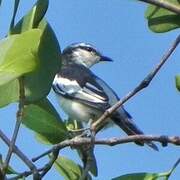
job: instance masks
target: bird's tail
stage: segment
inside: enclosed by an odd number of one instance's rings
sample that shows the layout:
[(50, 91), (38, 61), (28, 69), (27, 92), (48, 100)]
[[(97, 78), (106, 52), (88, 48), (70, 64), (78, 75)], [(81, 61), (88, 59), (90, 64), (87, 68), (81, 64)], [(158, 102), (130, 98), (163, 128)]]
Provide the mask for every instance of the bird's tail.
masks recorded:
[[(126, 112), (123, 108), (119, 110), (123, 112), (118, 112), (114, 114), (112, 118), (113, 122), (117, 125), (128, 135), (140, 135), (144, 134), (136, 125), (133, 121), (131, 116), (130, 116), (128, 112)], [(153, 149), (157, 151), (158, 151), (158, 148), (153, 142), (149, 141), (135, 141), (136, 144), (142, 146), (144, 145), (144, 142), (146, 144)]]

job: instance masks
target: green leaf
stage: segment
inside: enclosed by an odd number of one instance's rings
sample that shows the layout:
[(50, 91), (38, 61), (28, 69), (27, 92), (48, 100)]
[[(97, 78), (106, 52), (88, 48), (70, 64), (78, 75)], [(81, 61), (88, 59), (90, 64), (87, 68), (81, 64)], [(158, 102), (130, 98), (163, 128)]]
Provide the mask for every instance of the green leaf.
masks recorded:
[(56, 111), (48, 100), (49, 99), (45, 99), (41, 101), (40, 101), (35, 104), (32, 104), (25, 106), (23, 114), (23, 119), (22, 123), (27, 127), (37, 133), (43, 140), (43, 142), (54, 144), (58, 143), (68, 138), (68, 132), (63, 122)]
[[(58, 172), (63, 176), (65, 180), (79, 180), (82, 174), (83, 168), (79, 165), (77, 164), (73, 161), (65, 157), (61, 156), (55, 161), (55, 163), (54, 164)], [(91, 178), (90, 174), (89, 176), (88, 174), (88, 179), (90, 180)]]
[(11, 29), (10, 34), (18, 34), (33, 28), (37, 28), (38, 27), (41, 20), (43, 19), (48, 8), (49, 1), (47, 0), (38, 0), (29, 12), (21, 19), (13, 29)]
[(177, 90), (178, 89), (179, 92), (180, 90), (180, 75), (176, 75), (175, 79), (176, 85)]
[(19, 84), (17, 79), (15, 80), (14, 80), (2, 86), (0, 86), (0, 95), (1, 93), (0, 100), (0, 106), (1, 108), (9, 104), (9, 103), (17, 101), (19, 98)]
[(15, 0), (14, 4), (14, 8), (13, 15), (10, 26), (10, 31), (14, 26), (14, 24), (17, 11), (19, 4), (20, 0)]
[[(28, 102), (34, 102), (45, 97), (49, 92), (51, 88), (52, 82), (56, 73), (59, 71), (61, 63), (60, 58), (60, 49), (58, 41), (50, 25), (44, 20), (39, 23), (46, 11), (48, 4), (47, 0), (38, 1), (36, 5), (32, 8), (30, 12), (20, 20), (20, 22), (15, 26), (11, 32), (12, 34), (19, 33), (26, 31), (31, 28), (36, 26), (38, 23), (38, 28), (42, 30), (42, 34), (39, 45), (38, 50), (39, 65), (37, 70), (30, 73), (24, 77), (25, 90), (26, 100)], [(10, 103), (18, 101), (19, 97), (19, 93), (18, 88), (16, 89), (14, 88), (19, 86), (16, 80), (13, 82), (11, 82), (7, 85), (0, 87), (1, 96), (0, 99), (0, 108)], [(15, 90), (10, 93), (9, 89), (13, 88)], [(6, 92), (9, 92), (9, 96), (6, 95)], [(42, 10), (37, 10), (40, 8)]]
[(112, 179), (113, 180), (162, 180), (163, 177), (165, 179), (163, 180), (167, 179), (167, 173), (131, 173), (133, 174), (128, 174), (117, 177)]
[[(166, 32), (180, 27), (180, 15), (174, 13), (170, 11), (163, 8), (158, 7), (154, 5), (149, 5), (146, 11), (145, 16), (146, 17), (148, 21), (148, 25), (149, 27), (153, 32), (160, 33)], [(165, 0), (168, 1), (170, 3), (171, 3), (176, 6), (179, 6), (180, 8), (180, 1), (178, 0)]]
[(42, 21), (39, 27), (43, 32), (41, 38), (38, 51), (38, 56), (40, 60), (39, 63), (39, 69), (25, 77), (25, 86), (26, 100), (32, 102), (36, 101), (43, 98), (48, 95), (52, 85), (52, 82), (56, 73), (59, 71), (61, 65), (60, 56), (60, 49), (59, 44), (53, 31), (49, 24), (45, 21)]
[(19, 35), (13, 35), (1, 40), (0, 43), (0, 55), (1, 53), (0, 60), (0, 86), (9, 82), (25, 74), (26, 73), (33, 71), (37, 66), (38, 62), (37, 55), (37, 48), (40, 40), (41, 32), (41, 31), (37, 29), (33, 29)]

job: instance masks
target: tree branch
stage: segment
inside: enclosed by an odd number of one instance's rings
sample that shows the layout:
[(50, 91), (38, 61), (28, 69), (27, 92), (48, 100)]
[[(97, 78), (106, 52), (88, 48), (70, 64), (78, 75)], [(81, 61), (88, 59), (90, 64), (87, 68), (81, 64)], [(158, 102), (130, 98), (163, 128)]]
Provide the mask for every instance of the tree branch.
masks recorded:
[[(118, 138), (100, 139), (96, 139), (94, 142), (94, 144), (99, 145), (106, 145), (111, 146), (128, 143), (138, 141), (154, 141), (158, 142), (162, 144), (162, 146), (167, 146), (168, 144), (168, 143), (180, 146), (180, 136), (174, 136), (170, 137), (162, 135), (161, 136), (145, 135), (132, 135), (122, 138)], [(62, 142), (55, 145), (52, 148), (38, 156), (32, 159), (32, 161), (36, 161), (45, 156), (49, 154), (58, 150), (60, 150), (67, 147), (73, 147), (75, 148), (83, 145), (87, 145), (92, 143), (92, 139), (87, 137), (76, 137), (69, 140), (62, 141)]]
[(54, 151), (53, 151), (51, 156), (49, 156), (50, 160), (49, 161), (42, 169), (41, 177), (42, 179), (51, 168), (58, 157), (59, 151), (60, 150), (56, 150)]
[(114, 105), (105, 111), (103, 115), (96, 121), (92, 124), (91, 128), (93, 132), (96, 132), (98, 128), (107, 122), (107, 118), (111, 116), (113, 112), (114, 112), (127, 101), (139, 92), (148, 86), (152, 80), (159, 71), (160, 69), (165, 63), (176, 48), (180, 42), (180, 35), (179, 35), (174, 42), (167, 52), (164, 55), (161, 59), (160, 61), (150, 73), (145, 77), (143, 81), (141, 81), (137, 87), (132, 91), (128, 93), (125, 97), (120, 100)]
[[(93, 144), (100, 145), (114, 146), (116, 145), (129, 143), (140, 140), (141, 141), (154, 141), (158, 142), (162, 144), (162, 146), (166, 146), (169, 144), (173, 144), (179, 146), (180, 146), (180, 136), (172, 136), (170, 137), (162, 135), (161, 136), (149, 135), (133, 135), (122, 138), (118, 138), (100, 139), (96, 139)], [(38, 156), (32, 159), (34, 162), (38, 160), (43, 157), (52, 153), (54, 155), (52, 156), (51, 156), (50, 160), (44, 167), (40, 168), (36, 171), (41, 172), (41, 178), (50, 170), (55, 160), (57, 159), (59, 151), (64, 148), (69, 147), (78, 148), (83, 145), (89, 145), (93, 142), (92, 141), (91, 137), (82, 137), (78, 136), (80, 137), (75, 137), (69, 140), (66, 140), (53, 146), (52, 148)], [(10, 178), (10, 180), (18, 180), (18, 178), (25, 177), (29, 176), (29, 175), (33, 174), (33, 170), (29, 171), (27, 171), (23, 172), (18, 175), (14, 177)], [(17, 148), (16, 145), (15, 148)]]
[[(20, 173), (17, 175), (13, 177), (7, 179), (10, 180), (18, 180), (24, 177), (27, 177), (33, 174), (33, 173), (32, 169), (31, 171), (25, 171), (21, 173)], [(37, 172), (40, 172), (44, 169), (38, 169)]]
[[(13, 152), (27, 165), (32, 172), (36, 171), (37, 172), (38, 172), (36, 166), (30, 161), (32, 160), (29, 160), (27, 156), (15, 145), (13, 147)], [(10, 146), (11, 141), (10, 143), (10, 141), (4, 133), (0, 130), (0, 138), (4, 141), (7, 146)]]
[(24, 105), (25, 96), (24, 87), (24, 81), (22, 76), (20, 79), (19, 77), (19, 103), (18, 110), (16, 116), (16, 121), (15, 128), (13, 134), (12, 139), (10, 143), (8, 152), (4, 163), (4, 167), (3, 170), (5, 174), (7, 169), (7, 168), (9, 164), (13, 151), (13, 147), (15, 144), (19, 130), (21, 124), (22, 116)]
[(138, 0), (149, 4), (155, 5), (162, 8), (166, 9), (177, 14), (180, 14), (180, 6), (178, 6), (174, 4), (167, 1), (157, 0)]
[[(100, 118), (91, 125), (91, 128), (92, 132), (96, 132), (99, 126), (100, 126), (105, 123), (107, 123), (107, 119), (105, 122), (105, 118), (106, 119), (124, 103), (139, 92), (140, 91), (148, 86), (152, 80), (159, 71), (164, 64), (176, 48), (180, 42), (180, 35), (179, 35), (174, 42), (167, 52), (163, 56), (160, 61), (155, 67), (139, 84), (134, 90), (130, 92), (113, 106), (107, 110), (105, 112)], [(180, 145), (180, 137), (157, 136), (137, 135), (132, 135), (134, 136), (129, 136), (125, 138), (120, 138), (102, 139), (98, 140), (98, 139), (94, 140), (93, 144), (100, 145), (106, 145), (113, 146), (118, 144), (122, 144), (132, 142), (139, 141), (156, 141), (162, 143), (162, 146), (167, 146), (168, 142), (169, 143), (176, 145)], [(81, 136), (70, 139), (71, 140), (66, 140), (60, 143), (55, 145), (50, 149), (42, 154), (32, 159), (34, 162), (43, 157), (51, 153), (59, 151), (64, 148), (67, 147), (73, 147), (85, 145), (93, 143), (92, 142), (92, 138), (82, 137), (79, 137)], [(53, 163), (56, 159), (54, 157), (52, 161), (50, 160), (48, 164), (44, 166), (46, 166), (48, 170), (52, 167)]]
[[(16, 116), (16, 122), (12, 138), (9, 144), (9, 149), (7, 154), (6, 157), (5, 161), (3, 165), (3, 170), (2, 168), (3, 172), (4, 176), (5, 176), (10, 160), (12, 155), (15, 144), (19, 130), (22, 120), (23, 110), (24, 110), (25, 98), (24, 82), (24, 78), (22, 77), (20, 77), (19, 80), (19, 101), (18, 110)], [(33, 167), (33, 175), (34, 179), (39, 179), (39, 174), (37, 170)]]

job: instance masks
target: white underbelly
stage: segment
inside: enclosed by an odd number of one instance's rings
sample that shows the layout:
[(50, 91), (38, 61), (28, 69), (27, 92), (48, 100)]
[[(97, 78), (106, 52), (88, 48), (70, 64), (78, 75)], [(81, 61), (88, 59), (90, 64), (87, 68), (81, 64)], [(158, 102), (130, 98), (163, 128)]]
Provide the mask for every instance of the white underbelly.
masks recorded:
[(58, 94), (58, 97), (60, 105), (64, 111), (70, 118), (75, 119), (81, 121), (89, 122), (87, 121), (92, 120), (97, 120), (100, 115), (103, 114), (99, 111), (95, 109), (91, 110), (93, 109), (85, 105), (80, 103), (77, 101), (72, 101), (71, 99), (67, 99), (66, 97), (66, 100), (63, 96), (59, 96)]

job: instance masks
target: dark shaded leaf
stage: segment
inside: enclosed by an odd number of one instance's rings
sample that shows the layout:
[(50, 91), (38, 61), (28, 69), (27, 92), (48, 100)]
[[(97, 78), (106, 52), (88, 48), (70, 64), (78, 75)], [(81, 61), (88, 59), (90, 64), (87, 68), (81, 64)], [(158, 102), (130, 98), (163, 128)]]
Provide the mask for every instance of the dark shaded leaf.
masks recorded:
[(27, 127), (35, 132), (40, 136), (37, 136), (43, 140), (43, 142), (54, 144), (58, 143), (68, 138), (68, 132), (63, 122), (52, 105), (48, 100), (49, 99), (45, 99), (41, 101), (40, 101), (35, 104), (31, 104), (26, 106), (25, 107), (23, 115), (23, 119), (22, 123)]
[(175, 77), (176, 87), (178, 90), (179, 92), (180, 90), (180, 75), (178, 75)]
[(43, 98), (48, 95), (49, 91), (50, 91), (55, 74), (59, 71), (61, 63), (60, 58), (60, 49), (59, 44), (53, 31), (50, 26), (46, 21), (42, 21), (39, 27), (43, 32), (40, 42), (38, 52), (38, 56), (40, 60), (39, 63), (39, 69), (38, 69), (34, 72), (32, 74), (28, 74), (28, 76), (25, 76), (25, 88), (26, 96), (27, 101), (33, 102)]
[[(174, 13), (170, 11), (163, 8), (158, 7), (154, 5), (149, 5), (146, 11), (145, 16), (146, 17), (148, 21), (148, 25), (149, 27), (153, 32), (160, 33), (166, 32), (180, 27), (180, 15)], [(178, 0), (166, 0), (169, 2), (175, 5), (180, 7), (180, 1)]]

